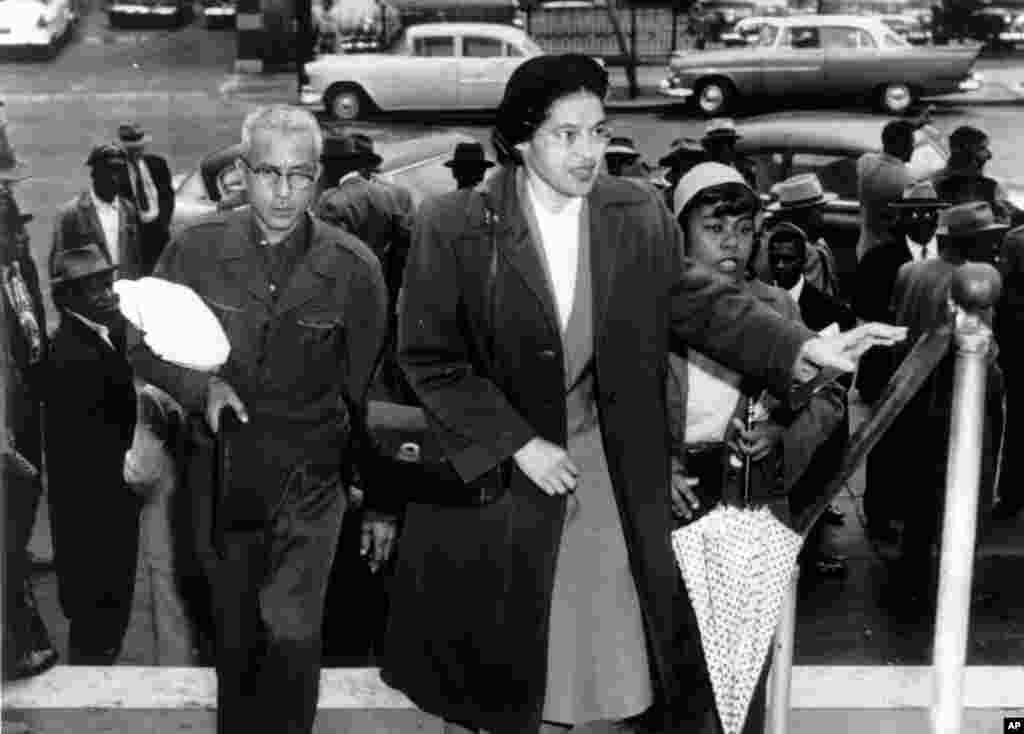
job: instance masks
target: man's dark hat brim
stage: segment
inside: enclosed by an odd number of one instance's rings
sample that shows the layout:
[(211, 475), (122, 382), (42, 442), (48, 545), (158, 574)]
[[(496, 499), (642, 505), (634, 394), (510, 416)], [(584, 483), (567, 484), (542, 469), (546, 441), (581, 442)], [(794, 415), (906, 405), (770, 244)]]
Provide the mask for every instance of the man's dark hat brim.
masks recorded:
[(445, 162), (444, 166), (455, 169), (456, 168), (466, 169), (477, 168), (487, 169), (494, 166), (495, 162), (485, 159), (480, 160), (464, 159), (460, 160), (452, 159)]
[(889, 206), (896, 209), (943, 209), (952, 206), (951, 202), (929, 198), (908, 198), (896, 200), (890, 203)]
[(953, 242), (961, 240), (969, 240), (976, 237), (989, 235), (993, 236), (1003, 234), (1010, 229), (1010, 225), (999, 223), (993, 223), (982, 228), (964, 232), (953, 233), (938, 231), (936, 233), (936, 237), (938, 241), (942, 241)]
[(108, 265), (101, 269), (87, 273), (72, 277), (66, 277), (56, 276), (50, 279), (51, 287), (79, 281), (108, 274), (115, 272), (120, 269), (118, 265)]

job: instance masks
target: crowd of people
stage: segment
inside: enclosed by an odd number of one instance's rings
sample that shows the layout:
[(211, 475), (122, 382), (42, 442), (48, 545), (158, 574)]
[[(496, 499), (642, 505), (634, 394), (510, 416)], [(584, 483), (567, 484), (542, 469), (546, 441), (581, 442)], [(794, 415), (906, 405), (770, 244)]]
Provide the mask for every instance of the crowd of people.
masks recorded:
[[(0, 125), (0, 209), (5, 321), (5, 678), (36, 675), (58, 662), (55, 647), (33, 604), (27, 547), (45, 476), (61, 609), (70, 622), (68, 664), (109, 665), (117, 660), (127, 631), (139, 563), (149, 584), (157, 664), (216, 666), (218, 732), (312, 732), (321, 665), (380, 665), (384, 680), (445, 721), (447, 732), (560, 732), (608, 720), (630, 731), (719, 731), (699, 636), (670, 545), (670, 533), (720, 503), (768, 508), (783, 523), (815, 503), (837, 469), (849, 435), (849, 391), (873, 404), (917, 335), (948, 321), (951, 274), (965, 261), (1000, 265), (1005, 295), (991, 314), (1000, 348), (990, 373), (985, 496), (993, 514), (1012, 520), (1024, 501), (1012, 484), (1022, 469), (1006, 451), (996, 488), (997, 447), (1021, 431), (1012, 332), (1024, 311), (1024, 230), (1011, 229), (1020, 214), (982, 168), (991, 155), (984, 132), (964, 126), (950, 135), (950, 164), (935, 177), (917, 181), (907, 168), (919, 119), (888, 122), (878, 152), (866, 154), (857, 165), (862, 220), (855, 288), (843, 287), (822, 214), (832, 195), (813, 172), (778, 181), (767, 204), (754, 165), (735, 150), (740, 134), (732, 120), (711, 120), (702, 140), (676, 140), (655, 178), (629, 138), (613, 135), (604, 113), (607, 72), (590, 58), (569, 54), (530, 58), (509, 79), (492, 133), (495, 162), (478, 143), (460, 143), (449, 160), (454, 190), (414, 206), (410, 192), (380, 177), (372, 139), (356, 132), (327, 140), (309, 112), (285, 106), (264, 107), (245, 118), (235, 171), (245, 203), (168, 233), (175, 200), (165, 159), (145, 152), (146, 132), (132, 124), (89, 154), (90, 187), (58, 211), (47, 267), (60, 325), (48, 335), (41, 288), (13, 188), (26, 174)], [(952, 375), (947, 359), (870, 458), (864, 505), (870, 536), (901, 543), (898, 608), (922, 615), (929, 609), (945, 464), (926, 475), (896, 455), (909, 435), (922, 454), (945, 455)], [(421, 409), (439, 458), (406, 444), (398, 458), (383, 455), (370, 428), (369, 397)], [(825, 529), (849, 520), (831, 508), (810, 532), (800, 559), (806, 574), (836, 577), (846, 570)], [(792, 388), (825, 367), (847, 373), (798, 401)], [(764, 728), (764, 674), (744, 732)], [(210, 323), (226, 345), (219, 357), (199, 336)], [(142, 313), (147, 297), (157, 318), (132, 318), (127, 296)]]

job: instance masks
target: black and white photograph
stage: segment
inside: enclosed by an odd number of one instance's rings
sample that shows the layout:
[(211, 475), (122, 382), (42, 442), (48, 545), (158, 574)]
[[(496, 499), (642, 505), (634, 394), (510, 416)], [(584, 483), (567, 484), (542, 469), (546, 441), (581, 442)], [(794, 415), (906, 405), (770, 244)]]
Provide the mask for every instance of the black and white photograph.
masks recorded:
[(1004, 734), (1024, 727), (1024, 374), (1024, 218), (1024, 0), (0, 0), (0, 450), (2, 734)]

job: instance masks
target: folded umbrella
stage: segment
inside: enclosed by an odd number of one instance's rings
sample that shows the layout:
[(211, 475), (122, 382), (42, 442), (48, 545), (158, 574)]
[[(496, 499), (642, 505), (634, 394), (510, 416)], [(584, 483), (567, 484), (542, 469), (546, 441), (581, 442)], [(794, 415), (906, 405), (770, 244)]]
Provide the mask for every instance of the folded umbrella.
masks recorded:
[(230, 353), (230, 343), (218, 319), (198, 294), (186, 286), (154, 277), (146, 277), (134, 281), (126, 279), (115, 281), (114, 288), (120, 299), (120, 311), (143, 335), (144, 342), (161, 359), (191, 369), (207, 372), (217, 371), (226, 361)]
[(787, 587), (793, 576), (803, 537), (784, 525), (766, 508), (753, 509), (719, 505), (705, 516), (673, 533), (672, 540), (675, 553), (696, 617), (719, 716), (725, 734), (737, 734), (741, 731), (779, 619)]

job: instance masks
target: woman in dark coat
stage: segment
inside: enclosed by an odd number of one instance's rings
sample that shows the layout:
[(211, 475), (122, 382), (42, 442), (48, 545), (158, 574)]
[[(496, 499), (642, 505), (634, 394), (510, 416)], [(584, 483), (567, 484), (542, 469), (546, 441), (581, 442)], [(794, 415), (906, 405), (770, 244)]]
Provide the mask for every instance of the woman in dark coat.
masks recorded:
[(412, 504), (407, 511), (381, 675), (425, 710), (465, 727), (503, 734), (558, 731), (593, 720), (632, 721), (642, 714), (657, 727), (713, 724), (711, 696), (693, 616), (671, 549), (668, 436), (664, 390), (670, 334), (784, 394), (809, 361), (851, 369), (854, 352), (896, 332), (870, 326), (853, 338), (821, 339), (785, 320), (708, 269), (681, 257), (681, 232), (654, 192), (601, 174), (599, 164), (609, 137), (602, 101), (608, 86), (605, 71), (587, 56), (539, 56), (520, 65), (508, 83), (493, 136), (503, 168), (480, 192), (456, 191), (424, 204), (418, 217), (400, 307), (399, 358), (453, 469), (468, 483), (499, 469), (507, 490), (490, 504), (474, 507)]

